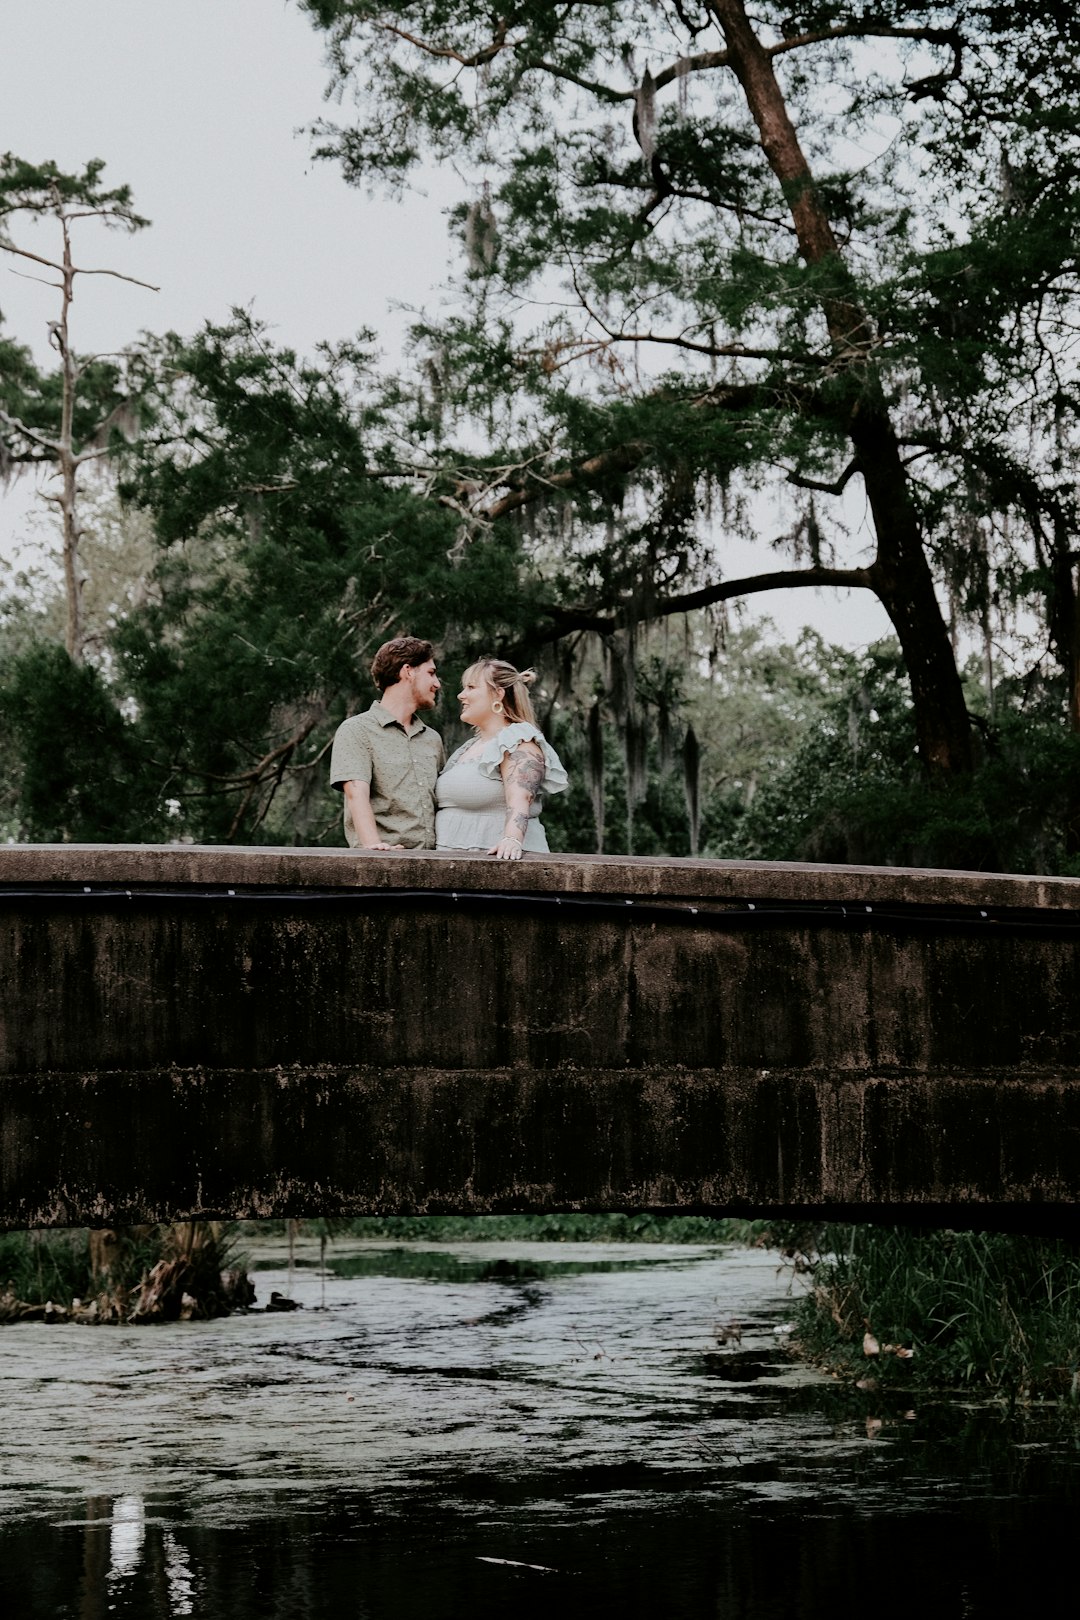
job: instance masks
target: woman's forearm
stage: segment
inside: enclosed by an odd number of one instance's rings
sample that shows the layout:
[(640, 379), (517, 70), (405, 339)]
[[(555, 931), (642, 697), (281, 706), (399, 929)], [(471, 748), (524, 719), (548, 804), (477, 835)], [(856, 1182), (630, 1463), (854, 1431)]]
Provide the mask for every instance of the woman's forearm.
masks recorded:
[(501, 767), (506, 803), (506, 817), (502, 839), (492, 852), (504, 858), (516, 858), (523, 850), (529, 824), (531, 808), (544, 776), (544, 761), (536, 744), (526, 743), (504, 756)]

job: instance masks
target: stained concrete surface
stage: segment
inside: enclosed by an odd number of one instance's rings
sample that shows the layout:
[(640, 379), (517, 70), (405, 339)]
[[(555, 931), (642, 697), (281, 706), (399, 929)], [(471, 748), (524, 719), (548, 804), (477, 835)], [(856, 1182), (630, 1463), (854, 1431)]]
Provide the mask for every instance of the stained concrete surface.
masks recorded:
[(1080, 1197), (1080, 881), (891, 869), (556, 856), (500, 864), (482, 857), (168, 846), (28, 846), (0, 849), (0, 1222), (49, 1225), (196, 1216), (647, 1208), (733, 1212), (764, 1208), (923, 1215), (930, 1221), (1070, 1220)]

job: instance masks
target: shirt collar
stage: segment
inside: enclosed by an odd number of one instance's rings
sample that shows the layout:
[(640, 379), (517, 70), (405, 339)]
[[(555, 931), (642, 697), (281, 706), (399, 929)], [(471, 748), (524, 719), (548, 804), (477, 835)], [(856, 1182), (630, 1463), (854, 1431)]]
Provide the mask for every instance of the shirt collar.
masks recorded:
[[(375, 700), (372, 704), (369, 712), (384, 728), (390, 725), (401, 725), (397, 718), (381, 704), (380, 700)], [(425, 729), (424, 723), (414, 714), (413, 720), (408, 727), (400, 726), (406, 735), (410, 737)]]

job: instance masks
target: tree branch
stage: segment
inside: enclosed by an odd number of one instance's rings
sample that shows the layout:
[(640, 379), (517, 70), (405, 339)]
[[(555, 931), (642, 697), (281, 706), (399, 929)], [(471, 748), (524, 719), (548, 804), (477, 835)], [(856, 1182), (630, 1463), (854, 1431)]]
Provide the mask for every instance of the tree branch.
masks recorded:
[[(143, 281), (131, 276), (110, 269), (84, 268), (75, 266), (71, 271), (71, 275), (106, 275), (158, 292), (160, 287)], [(65, 267), (27, 250), (6, 242), (0, 241), (0, 249), (31, 260), (55, 271), (62, 275), (66, 274)]]
[(41, 256), (7, 242), (0, 241), (0, 250), (8, 252), (26, 258), (51, 269), (63, 276), (65, 267)]
[(602, 452), (578, 462), (572, 467), (548, 475), (534, 474), (535, 484), (512, 491), (497, 501), (481, 515), (485, 521), (491, 522), (540, 498), (546, 491), (567, 489), (578, 483), (596, 480), (608, 474), (629, 470), (640, 463), (647, 452), (647, 446), (641, 441), (629, 441), (610, 451)]
[(412, 44), (426, 54), (435, 58), (452, 60), (466, 67), (479, 67), (489, 62), (506, 49), (515, 49), (524, 41), (506, 41), (507, 23), (501, 20), (491, 43), (470, 56), (465, 56), (452, 47), (435, 45), (389, 23), (377, 20), (376, 26)]
[(610, 103), (634, 101), (638, 93), (636, 89), (618, 90), (601, 82), (587, 79), (566, 68), (539, 58), (531, 58), (521, 62), (521, 72), (539, 71), (561, 80), (571, 83), (594, 94), (600, 99)]
[(792, 350), (756, 348), (738, 343), (716, 344), (699, 343), (687, 338), (684, 334), (667, 335), (650, 332), (633, 332), (611, 331), (604, 327), (608, 343), (650, 343), (677, 347), (715, 358), (737, 358), (784, 361), (792, 364), (825, 366), (832, 363), (833, 356), (819, 356)]
[(144, 288), (148, 290), (161, 291), (160, 286), (147, 283), (137, 278), (106, 268), (92, 268), (74, 267), (73, 274), (78, 275), (100, 275), (109, 276)]
[[(831, 587), (875, 589), (872, 568), (845, 569), (817, 566), (804, 569), (775, 571), (721, 582), (650, 604), (647, 617), (651, 620), (693, 611), (726, 600), (779, 589)], [(639, 621), (645, 616), (628, 606), (605, 615), (595, 611), (552, 605), (543, 610), (554, 622), (552, 630), (541, 635), (540, 641), (554, 641), (576, 630), (589, 630), (606, 635)]]
[(875, 589), (872, 567), (847, 569), (817, 566), (800, 570), (782, 570), (720, 583), (664, 601), (659, 606), (664, 616), (672, 613), (692, 611), (718, 602), (777, 589), (831, 587)]
[(10, 272), (20, 279), (26, 279), (34, 281), (37, 284), (44, 285), (53, 289), (63, 292), (63, 284), (50, 282), (45, 278), (28, 273), (18, 271), (11, 267)]
[(836, 496), (841, 494), (849, 481), (859, 469), (858, 460), (852, 460), (837, 480), (830, 483), (805, 477), (793, 471), (786, 472), (786, 481), (796, 487)]
[(0, 421), (11, 430), (22, 434), (33, 443), (48, 451), (53, 457), (60, 451), (60, 444), (37, 430), (30, 427), (17, 417), (0, 406)]
[[(559, 65), (540, 58), (530, 58), (521, 63), (522, 71), (539, 71), (574, 84), (611, 103), (636, 101), (639, 92), (636, 88), (621, 90), (594, 80), (587, 79)], [(655, 90), (663, 89), (683, 74), (709, 71), (728, 64), (728, 51), (715, 51), (681, 58), (660, 71), (653, 80)]]
[[(74, 266), (71, 271), (71, 275), (107, 275), (150, 290), (159, 291), (160, 287), (140, 280), (134, 277), (109, 269), (85, 268)], [(6, 242), (0, 241), (0, 250), (26, 258), (53, 270), (62, 275), (66, 274), (65, 267), (27, 250)]]
[(654, 85), (657, 90), (665, 87), (684, 74), (698, 73), (729, 65), (729, 54), (725, 49), (681, 58), (658, 73), (654, 79)]
[(918, 40), (933, 44), (948, 44), (957, 55), (962, 51), (965, 41), (959, 29), (877, 24), (867, 21), (847, 23), (787, 37), (773, 45), (764, 47), (768, 55), (775, 57), (796, 49), (846, 38), (864, 38), (875, 37)]

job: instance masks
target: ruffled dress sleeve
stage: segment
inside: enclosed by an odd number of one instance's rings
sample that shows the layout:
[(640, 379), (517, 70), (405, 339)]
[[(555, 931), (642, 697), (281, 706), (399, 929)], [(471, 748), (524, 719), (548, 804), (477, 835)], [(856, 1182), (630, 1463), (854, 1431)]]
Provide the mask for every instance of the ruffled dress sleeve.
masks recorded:
[(535, 742), (542, 751), (545, 767), (545, 775), (538, 789), (538, 796), (543, 797), (564, 791), (568, 786), (568, 775), (557, 754), (536, 726), (522, 722), (504, 727), (495, 738), (486, 744), (476, 762), (481, 773), (491, 779), (500, 778), (502, 759), (523, 741)]

